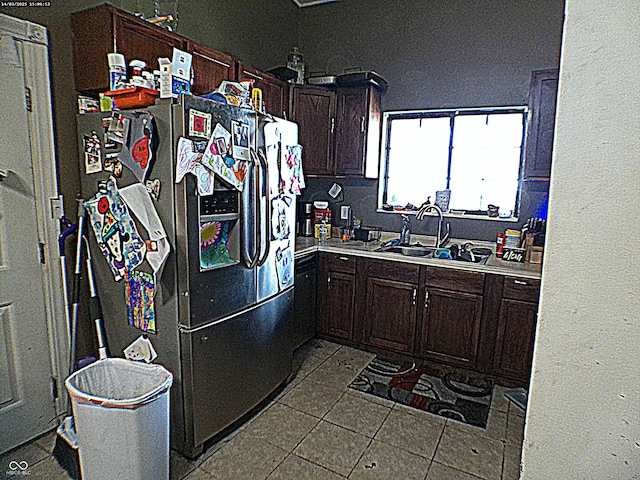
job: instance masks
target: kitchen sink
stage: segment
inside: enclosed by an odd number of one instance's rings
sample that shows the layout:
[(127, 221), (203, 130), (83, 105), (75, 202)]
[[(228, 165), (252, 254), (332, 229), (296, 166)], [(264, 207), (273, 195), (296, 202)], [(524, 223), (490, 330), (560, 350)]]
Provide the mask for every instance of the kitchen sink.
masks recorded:
[(393, 253), (399, 253), (406, 256), (422, 257), (425, 256), (432, 255), (434, 251), (434, 248), (432, 248), (421, 246), (393, 246), (384, 248), (382, 251)]
[[(412, 245), (396, 245), (381, 247), (375, 250), (376, 252), (394, 253), (412, 257), (431, 257), (432, 259), (436, 249), (433, 247), (429, 247), (418, 244)], [(492, 252), (485, 248), (475, 248), (471, 249), (474, 255), (473, 258), (467, 251), (456, 255), (455, 258), (441, 260), (448, 261), (474, 263), (485, 265)]]

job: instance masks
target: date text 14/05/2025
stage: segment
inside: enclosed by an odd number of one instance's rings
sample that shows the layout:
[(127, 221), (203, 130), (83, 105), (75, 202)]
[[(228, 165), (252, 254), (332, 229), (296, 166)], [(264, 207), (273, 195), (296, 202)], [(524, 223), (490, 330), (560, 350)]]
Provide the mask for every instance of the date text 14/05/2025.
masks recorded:
[(52, 2), (50, 1), (0, 1), (0, 7), (52, 7)]

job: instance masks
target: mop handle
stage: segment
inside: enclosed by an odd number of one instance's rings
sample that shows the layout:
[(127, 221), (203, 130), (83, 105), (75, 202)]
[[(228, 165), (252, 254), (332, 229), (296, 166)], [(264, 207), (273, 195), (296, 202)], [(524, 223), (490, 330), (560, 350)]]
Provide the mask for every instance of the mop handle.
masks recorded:
[(94, 320), (96, 333), (98, 344), (99, 359), (101, 360), (107, 358), (107, 349), (103, 331), (102, 322), (103, 312), (102, 314), (101, 304), (97, 294), (97, 290), (95, 284), (95, 279), (92, 264), (92, 259), (88, 241), (85, 235), (83, 237), (86, 253), (86, 264), (88, 280), (90, 292), (90, 310), (91, 316)]

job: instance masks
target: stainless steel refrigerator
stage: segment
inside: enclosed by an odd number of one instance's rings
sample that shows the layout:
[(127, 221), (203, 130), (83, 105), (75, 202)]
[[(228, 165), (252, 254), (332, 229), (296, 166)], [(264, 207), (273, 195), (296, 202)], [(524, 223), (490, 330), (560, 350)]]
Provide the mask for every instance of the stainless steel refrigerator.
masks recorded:
[[(163, 364), (174, 373), (174, 384), (171, 391), (171, 446), (189, 457), (197, 456), (202, 450), (203, 443), (239, 422), (285, 381), (291, 373), (293, 313), (293, 253), (295, 242), (295, 199), (290, 190), (283, 189), (282, 150), (297, 144), (297, 126), (293, 123), (257, 114), (251, 111), (197, 97), (182, 97), (177, 104), (165, 99), (141, 110), (150, 114), (154, 126), (148, 125), (152, 156), (146, 173), (136, 175), (125, 166), (116, 181), (118, 189), (143, 181), (156, 196), (152, 202), (165, 229), (170, 251), (163, 268), (156, 275), (154, 305), (156, 333), (147, 335), (158, 354), (155, 363)], [(247, 149), (232, 156), (244, 158), (245, 176), (242, 192), (216, 175), (213, 192), (199, 193), (197, 175), (187, 174), (176, 183), (177, 149), (181, 138), (189, 140), (198, 148), (205, 148), (218, 125), (233, 135), (242, 133), (248, 137), (236, 142)], [(114, 161), (122, 148), (136, 148), (133, 124), (139, 113), (123, 111), (122, 116), (131, 120), (129, 139), (110, 135), (107, 126), (114, 113), (77, 115), (82, 197), (88, 201), (114, 174)], [(98, 291), (103, 307), (104, 324), (111, 357), (118, 355), (143, 332), (128, 323), (126, 278), (117, 282), (95, 234), (90, 240)], [(223, 261), (209, 258), (203, 231), (212, 227), (225, 233), (226, 250)], [(152, 274), (153, 267), (146, 260), (135, 269)], [(89, 167), (90, 155), (97, 156), (101, 167)], [(134, 217), (145, 243), (150, 236)]]

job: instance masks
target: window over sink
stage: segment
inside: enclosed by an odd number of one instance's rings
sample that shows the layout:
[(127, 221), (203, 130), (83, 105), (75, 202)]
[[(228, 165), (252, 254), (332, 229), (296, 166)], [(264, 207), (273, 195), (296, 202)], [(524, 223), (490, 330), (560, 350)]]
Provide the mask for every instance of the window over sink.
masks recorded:
[(380, 166), (378, 209), (404, 212), (417, 209), (430, 197), (430, 203), (436, 203), (436, 191), (442, 191), (438, 203), (449, 196), (448, 211), (452, 213), (485, 217), (490, 216), (508, 218), (517, 217), (520, 182), (523, 159), (526, 106), (511, 107), (487, 107), (471, 109), (458, 109), (385, 112), (383, 118), (383, 141)]

